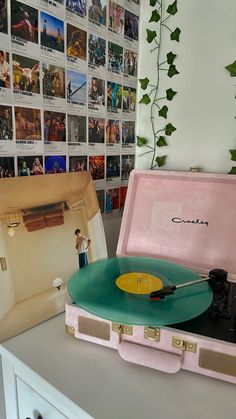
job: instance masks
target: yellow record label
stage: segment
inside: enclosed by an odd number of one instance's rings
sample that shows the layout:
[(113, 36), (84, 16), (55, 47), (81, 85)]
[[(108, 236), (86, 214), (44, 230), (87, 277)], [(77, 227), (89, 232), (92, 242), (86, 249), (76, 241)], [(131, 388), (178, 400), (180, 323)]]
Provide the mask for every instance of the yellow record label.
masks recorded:
[(148, 294), (152, 292), (152, 291), (159, 290), (163, 287), (163, 283), (160, 278), (154, 276), (150, 274), (139, 272), (133, 272), (131, 273), (127, 273), (122, 275), (117, 278), (116, 283), (116, 284), (120, 289), (129, 293), (136, 294)]

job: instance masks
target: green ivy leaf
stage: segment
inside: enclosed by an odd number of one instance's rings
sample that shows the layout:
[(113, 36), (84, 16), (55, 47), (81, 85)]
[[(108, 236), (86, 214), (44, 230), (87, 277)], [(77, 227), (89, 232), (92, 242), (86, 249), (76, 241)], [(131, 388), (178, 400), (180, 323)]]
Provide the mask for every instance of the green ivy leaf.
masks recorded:
[(142, 98), (139, 102), (141, 104), (143, 104), (148, 105), (151, 101), (151, 100), (148, 94), (144, 94)]
[(231, 78), (232, 77), (236, 77), (236, 61), (233, 62), (233, 63), (225, 67), (230, 73)]
[(169, 5), (169, 7), (167, 9), (167, 13), (172, 14), (170, 15), (174, 15), (178, 12), (177, 5), (177, 0), (175, 0), (173, 4)]
[(177, 129), (170, 123), (166, 125), (165, 129), (165, 133), (167, 136), (171, 136), (171, 134)]
[(142, 147), (146, 145), (148, 142), (148, 140), (144, 137), (137, 136), (137, 145), (138, 147)]
[(157, 36), (156, 31), (151, 31), (153, 30), (146, 29), (147, 34), (147, 38), (146, 38), (148, 43), (151, 43), (156, 36)]
[(229, 151), (231, 155), (231, 159), (232, 161), (236, 161), (236, 150), (229, 150)]
[(229, 174), (233, 174), (236, 175), (236, 167), (232, 167), (230, 172), (229, 173)]
[(167, 55), (167, 62), (169, 65), (173, 64), (174, 61), (176, 57), (176, 54), (172, 53), (174, 52), (169, 52)]
[(167, 116), (168, 108), (165, 104), (159, 111), (158, 113), (159, 115), (160, 116), (166, 119), (167, 119)]
[(169, 66), (169, 69), (167, 75), (171, 78), (175, 75), (179, 74), (179, 71), (177, 70), (175, 65), (173, 64)]
[(158, 10), (154, 10), (152, 13), (152, 15), (149, 21), (150, 22), (158, 22), (160, 19), (160, 13), (159, 15)]
[(168, 99), (170, 102), (173, 98), (177, 93), (178, 92), (174, 91), (170, 88), (166, 90), (167, 101)]
[(165, 165), (166, 163), (167, 155), (163, 155), (165, 156), (160, 156), (156, 157), (156, 158), (155, 160), (159, 168), (160, 167), (161, 167)]
[(176, 28), (170, 35), (170, 39), (179, 42), (179, 39), (181, 31), (179, 28)]
[(139, 79), (140, 85), (141, 85), (141, 89), (146, 90), (147, 87), (149, 82), (149, 80), (147, 77), (143, 79)]
[(167, 146), (168, 144), (165, 137), (164, 136), (160, 136), (157, 142), (156, 143), (157, 146), (160, 147)]
[(158, 0), (150, 0), (150, 6), (154, 7), (156, 5), (157, 1)]

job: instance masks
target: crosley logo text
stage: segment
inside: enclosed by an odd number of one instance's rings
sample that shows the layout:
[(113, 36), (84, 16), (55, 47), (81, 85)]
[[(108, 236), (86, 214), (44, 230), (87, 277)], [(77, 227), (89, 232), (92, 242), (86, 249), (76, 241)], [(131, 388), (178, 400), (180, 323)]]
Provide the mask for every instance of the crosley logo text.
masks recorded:
[(200, 221), (199, 219), (193, 220), (184, 220), (180, 218), (176, 217), (174, 218), (172, 218), (172, 222), (177, 223), (186, 223), (195, 224), (204, 225), (208, 226), (208, 221)]

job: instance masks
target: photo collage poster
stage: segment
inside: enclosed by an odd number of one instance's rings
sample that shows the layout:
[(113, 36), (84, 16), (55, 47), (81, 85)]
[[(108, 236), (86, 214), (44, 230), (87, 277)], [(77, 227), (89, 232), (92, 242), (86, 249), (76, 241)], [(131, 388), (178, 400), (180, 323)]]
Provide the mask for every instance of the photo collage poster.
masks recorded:
[(115, 215), (124, 205), (129, 175), (135, 164), (135, 142), (136, 98), (140, 4), (139, 0), (35, 0), (20, 1), (15, 0), (1, 0), (0, 7), (0, 178), (54, 174), (79, 171), (90, 171), (94, 181), (101, 211), (104, 215), (108, 214)]

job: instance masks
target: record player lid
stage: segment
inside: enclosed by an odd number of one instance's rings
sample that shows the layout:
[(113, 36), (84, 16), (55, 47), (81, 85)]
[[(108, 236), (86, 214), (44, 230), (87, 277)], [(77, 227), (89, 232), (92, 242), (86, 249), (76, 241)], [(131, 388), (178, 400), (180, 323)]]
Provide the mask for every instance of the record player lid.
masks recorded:
[(117, 251), (117, 256), (135, 256), (154, 257), (180, 263), (193, 269), (198, 269), (202, 271), (218, 267), (226, 270), (232, 274), (236, 274), (236, 262), (235, 253), (236, 231), (235, 213), (236, 203), (236, 175), (180, 172), (133, 170), (130, 175), (128, 188)]

